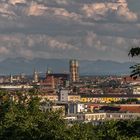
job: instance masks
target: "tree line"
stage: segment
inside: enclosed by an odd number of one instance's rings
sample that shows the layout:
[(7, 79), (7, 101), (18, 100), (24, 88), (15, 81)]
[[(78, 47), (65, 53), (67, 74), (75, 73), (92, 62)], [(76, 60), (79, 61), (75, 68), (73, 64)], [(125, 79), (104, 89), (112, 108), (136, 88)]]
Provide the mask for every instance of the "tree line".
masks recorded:
[(122, 120), (114, 121), (108, 121), (103, 123), (99, 125), (93, 125), (90, 123), (75, 123), (71, 125), (69, 125), (67, 121), (65, 121), (61, 115), (61, 111), (54, 112), (52, 111), (46, 111), (44, 112), (40, 110), (40, 106), (39, 99), (35, 97), (33, 97), (29, 100), (27, 100), (26, 96), (21, 96), (18, 92), (17, 97), (18, 95), (20, 100), (16, 101), (11, 100), (11, 95), (6, 93), (0, 93), (0, 139), (3, 140), (140, 140), (140, 119), (136, 120), (130, 120), (120, 121)]

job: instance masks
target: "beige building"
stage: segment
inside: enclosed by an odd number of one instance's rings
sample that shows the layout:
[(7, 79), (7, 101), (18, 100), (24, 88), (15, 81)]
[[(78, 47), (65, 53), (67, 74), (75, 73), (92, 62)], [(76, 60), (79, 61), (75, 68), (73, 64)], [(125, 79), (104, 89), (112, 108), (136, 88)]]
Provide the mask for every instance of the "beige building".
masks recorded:
[(140, 94), (140, 85), (136, 85), (138, 86), (133, 86), (133, 94)]
[(132, 119), (136, 119), (140, 117), (140, 113), (87, 113), (83, 114), (78, 114), (77, 117), (78, 120), (86, 121), (90, 121), (101, 120), (99, 121), (104, 120), (121, 120)]
[(49, 95), (45, 94), (47, 95), (43, 94), (41, 94), (37, 96), (42, 100), (40, 101), (48, 100), (53, 102), (58, 101), (58, 95), (55, 95), (51, 94), (53, 95)]
[(80, 102), (81, 98), (81, 96), (79, 95), (68, 95), (68, 101), (71, 102)]

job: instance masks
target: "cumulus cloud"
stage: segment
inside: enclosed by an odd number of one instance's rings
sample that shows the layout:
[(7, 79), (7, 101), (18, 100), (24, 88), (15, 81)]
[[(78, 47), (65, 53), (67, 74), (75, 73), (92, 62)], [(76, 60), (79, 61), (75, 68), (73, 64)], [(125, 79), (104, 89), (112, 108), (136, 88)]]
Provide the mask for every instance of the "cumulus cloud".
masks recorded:
[(73, 50), (77, 50), (79, 49), (70, 44), (63, 42), (57, 40), (52, 38), (53, 37), (48, 37), (47, 40), (49, 47), (53, 48), (54, 49), (68, 50), (75, 49)]
[[(24, 11), (25, 15), (30, 16), (43, 17), (47, 19), (50, 18), (65, 20), (73, 20), (77, 21), (80, 20), (81, 17), (82, 16), (74, 12), (71, 12), (64, 8), (59, 7), (55, 7), (49, 6), (46, 4), (34, 2), (30, 2), (32, 3), (29, 3), (27, 7), (26, 7)], [(58, 1), (56, 2), (60, 4), (63, 3), (63, 5), (67, 1)]]
[(51, 11), (55, 14), (53, 15), (59, 16), (63, 16), (65, 18), (70, 18), (76, 20), (80, 18), (80, 15), (77, 14), (73, 12), (69, 12), (66, 10), (62, 8), (53, 8), (49, 10)]
[[(132, 44), (138, 44), (139, 41), (140, 43), (140, 40), (138, 39), (132, 39), (124, 37), (106, 36), (97, 34), (93, 32), (88, 32), (85, 39), (85, 44), (83, 45), (87, 46), (85, 50), (86, 50), (86, 57), (90, 58), (90, 59), (94, 58), (95, 59), (104, 59), (117, 61), (116, 60), (123, 62), (125, 60), (129, 60), (128, 56), (128, 52), (132, 46)], [(134, 43), (134, 40), (136, 40), (137, 43)]]
[(8, 49), (3, 46), (4, 47), (0, 47), (0, 54), (2, 55), (6, 55), (10, 53)]
[(9, 0), (9, 3), (14, 5), (19, 4), (25, 4), (26, 2), (26, 0)]
[(16, 17), (16, 13), (12, 10), (12, 8), (9, 4), (5, 3), (1, 3), (0, 6), (0, 16), (10, 19), (14, 19)]
[(47, 7), (42, 4), (37, 4), (36, 2), (32, 2), (28, 8), (26, 10), (26, 14), (29, 16), (40, 16), (44, 14), (47, 9)]
[(98, 39), (96, 34), (92, 32), (89, 32), (86, 38), (86, 42), (89, 47), (95, 47), (96, 49), (103, 50), (103, 46), (101, 46), (101, 41), (99, 40)]
[[(3, 0), (0, 5), (0, 52), (1, 56), (0, 58), (15, 57), (21, 56), (30, 59), (37, 57), (52, 58), (52, 57), (59, 58), (67, 58), (94, 59), (108, 59), (121, 61), (126, 60), (130, 44), (136, 44), (134, 40), (138, 40), (136, 41), (139, 42), (139, 38), (140, 24), (139, 14), (133, 11), (129, 4), (126, 0), (83, 0), (38, 0)], [(117, 58), (117, 53), (122, 56)]]
[[(45, 52), (47, 52), (46, 54), (53, 54), (57, 53), (59, 54), (54, 56), (59, 56), (64, 52), (73, 52), (78, 51), (78, 48), (63, 40), (53, 37), (43, 34), (35, 34), (27, 35), (21, 34), (3, 35), (1, 33), (0, 38), (0, 54), (3, 54), (5, 58), (6, 57), (9, 56), (13, 57), (15, 56), (19, 57), (19, 56), (30, 59), (40, 56), (40, 54), (45, 54)], [(41, 55), (42, 58), (43, 57), (48, 57), (48, 55)]]
[(136, 21), (138, 18), (137, 14), (129, 10), (128, 5), (126, 1), (127, 0), (119, 0), (116, 2), (98, 2), (91, 4), (84, 4), (82, 8), (81, 9), (81, 10), (85, 15), (86, 16), (90, 18), (92, 18), (96, 20), (104, 20), (108, 18), (110, 15), (112, 19), (114, 14), (116, 17), (117, 18), (121, 21)]
[(123, 6), (119, 6), (116, 12), (119, 19), (123, 21), (137, 21), (138, 19), (138, 18), (137, 14), (130, 11), (127, 7), (125, 9)]
[(98, 37), (94, 32), (88, 32), (87, 36), (86, 37), (86, 44), (90, 47), (99, 51), (106, 51), (107, 49), (107, 47), (103, 44), (102, 43), (100, 39)]

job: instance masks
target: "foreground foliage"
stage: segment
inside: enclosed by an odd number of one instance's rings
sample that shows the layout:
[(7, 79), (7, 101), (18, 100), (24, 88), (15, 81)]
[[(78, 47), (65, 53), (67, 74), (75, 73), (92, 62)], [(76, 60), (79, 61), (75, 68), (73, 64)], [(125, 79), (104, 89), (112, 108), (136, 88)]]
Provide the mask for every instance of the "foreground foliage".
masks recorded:
[(5, 140), (60, 140), (140, 140), (140, 120), (134, 120), (136, 121), (131, 120), (127, 121), (112, 121), (106, 122), (100, 125), (94, 126), (92, 124), (88, 123), (87, 124), (83, 123), (76, 123), (72, 125), (68, 125), (66, 121), (61, 117), (60, 112), (42, 112), (39, 108), (39, 100), (36, 98), (32, 98), (30, 101), (26, 100), (26, 96), (22, 97), (19, 93), (18, 97), (19, 95), (20, 100), (17, 102), (11, 100), (11, 96), (6, 94), (1, 94), (0, 99), (0, 133), (0, 139)]
[[(131, 75), (130, 76), (134, 79), (138, 79), (136, 78), (140, 77), (140, 64), (138, 63), (139, 64), (135, 64), (135, 65), (130, 67), (131, 71)], [(140, 47), (138, 46), (134, 46), (136, 47), (132, 47), (130, 50), (128, 55), (132, 57), (139, 56), (140, 54)]]

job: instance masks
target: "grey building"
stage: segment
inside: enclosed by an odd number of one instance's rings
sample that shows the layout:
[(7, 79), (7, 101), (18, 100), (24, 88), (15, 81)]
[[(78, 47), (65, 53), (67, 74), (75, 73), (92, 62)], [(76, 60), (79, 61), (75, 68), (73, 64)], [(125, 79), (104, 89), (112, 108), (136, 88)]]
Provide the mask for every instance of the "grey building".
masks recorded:
[(58, 100), (62, 102), (68, 102), (68, 96), (69, 90), (65, 89), (60, 89), (58, 93)]

